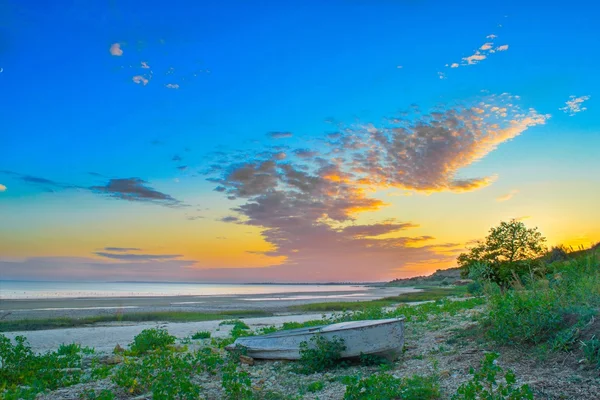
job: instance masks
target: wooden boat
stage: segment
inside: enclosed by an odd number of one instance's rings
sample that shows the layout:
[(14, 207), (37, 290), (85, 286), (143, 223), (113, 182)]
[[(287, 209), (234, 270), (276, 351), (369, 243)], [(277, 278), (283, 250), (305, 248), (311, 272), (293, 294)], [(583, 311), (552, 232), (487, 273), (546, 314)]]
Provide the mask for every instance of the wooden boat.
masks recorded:
[(263, 335), (238, 338), (233, 344), (227, 347), (228, 351), (238, 348), (244, 348), (248, 356), (258, 359), (274, 359), (296, 360), (300, 359), (300, 343), (305, 342), (310, 343), (311, 338), (317, 334), (328, 340), (332, 340), (335, 337), (343, 339), (347, 349), (341, 353), (343, 358), (357, 357), (363, 354), (379, 355), (390, 359), (394, 359), (401, 354), (404, 343), (404, 318), (394, 318), (390, 319), (353, 321), (314, 327), (289, 330)]

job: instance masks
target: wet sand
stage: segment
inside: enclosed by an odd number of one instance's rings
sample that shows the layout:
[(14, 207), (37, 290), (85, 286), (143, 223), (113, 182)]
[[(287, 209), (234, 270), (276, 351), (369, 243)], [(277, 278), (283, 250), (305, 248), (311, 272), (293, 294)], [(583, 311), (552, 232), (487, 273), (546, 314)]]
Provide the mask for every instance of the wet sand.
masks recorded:
[(339, 302), (369, 301), (399, 294), (419, 291), (418, 289), (401, 287), (370, 287), (366, 290), (361, 290), (341, 292), (325, 291), (308, 293), (298, 292), (252, 295), (208, 296), (131, 297), (24, 299), (20, 300), (12, 299), (0, 300), (0, 318), (7, 320), (52, 318), (61, 317), (77, 318), (94, 316), (142, 312), (172, 311), (191, 312), (211, 312), (245, 310), (253, 310), (277, 313), (285, 312), (288, 307), (295, 305), (332, 301)]

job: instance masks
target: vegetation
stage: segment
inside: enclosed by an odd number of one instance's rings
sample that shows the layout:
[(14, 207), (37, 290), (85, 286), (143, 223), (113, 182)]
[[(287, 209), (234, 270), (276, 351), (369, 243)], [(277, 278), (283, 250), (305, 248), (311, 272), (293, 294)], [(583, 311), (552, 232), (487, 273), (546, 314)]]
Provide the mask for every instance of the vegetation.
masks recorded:
[(362, 379), (358, 377), (351, 377), (346, 380), (346, 390), (344, 396), (344, 400), (389, 400), (393, 399), (420, 400), (430, 400), (437, 399), (441, 397), (437, 376), (431, 376), (425, 377), (417, 376), (401, 379), (385, 373), (374, 374)]
[(473, 277), (473, 270), (483, 271), (484, 275), (482, 277), (505, 287), (516, 277), (523, 276), (540, 264), (539, 259), (545, 255), (546, 249), (544, 244), (546, 240), (536, 228), (529, 229), (522, 222), (513, 219), (509, 222), (503, 222), (497, 227), (491, 229), (489, 234), (484, 241), (480, 242), (467, 253), (461, 254), (457, 260), (459, 266), (463, 268), (465, 275), (477, 279), (478, 276)]
[(207, 339), (211, 337), (211, 333), (207, 331), (198, 331), (191, 336), (191, 339), (195, 340), (202, 339)]
[(331, 341), (320, 335), (316, 335), (311, 338), (309, 342), (301, 342), (300, 347), (300, 372), (308, 374), (322, 372), (335, 367), (340, 361), (342, 357), (341, 354), (346, 348), (344, 340), (334, 336)]
[(533, 399), (533, 393), (527, 385), (519, 386), (516, 385), (516, 377), (512, 371), (508, 370), (506, 372), (498, 365), (497, 360), (499, 356), (497, 353), (487, 353), (483, 359), (481, 368), (478, 371), (471, 367), (470, 372), (472, 379), (459, 387), (456, 394), (452, 398), (452, 400), (475, 400), (479, 399), (500, 400), (518, 400)]
[(464, 296), (467, 292), (466, 287), (458, 287), (449, 288), (441, 287), (422, 287), (420, 292), (406, 293), (377, 300), (349, 302), (327, 302), (306, 304), (289, 307), (289, 309), (294, 311), (313, 312), (342, 311), (362, 310), (374, 308), (388, 307), (400, 303), (406, 303), (437, 300), (454, 296)]
[(168, 333), (168, 331), (164, 329), (159, 329), (153, 328), (144, 330), (135, 337), (133, 342), (130, 346), (130, 354), (133, 355), (139, 356), (155, 350), (163, 350), (175, 343), (176, 338)]
[(240, 310), (238, 311), (221, 311), (217, 313), (201, 312), (181, 312), (177, 311), (155, 312), (144, 312), (117, 314), (78, 318), (59, 318), (37, 319), (7, 320), (0, 321), (0, 332), (21, 331), (27, 331), (51, 329), (79, 327), (102, 323), (128, 321), (134, 322), (153, 321), (184, 322), (189, 322), (219, 320), (230, 318), (253, 317), (271, 316), (271, 313), (258, 310)]

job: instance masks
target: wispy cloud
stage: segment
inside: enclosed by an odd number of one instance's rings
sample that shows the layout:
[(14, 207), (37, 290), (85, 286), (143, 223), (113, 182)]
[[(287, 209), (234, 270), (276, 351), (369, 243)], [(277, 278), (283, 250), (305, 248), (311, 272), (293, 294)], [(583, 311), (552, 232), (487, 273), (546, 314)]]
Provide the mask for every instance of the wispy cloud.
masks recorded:
[(274, 131), (272, 132), (268, 132), (267, 134), (270, 138), (277, 139), (289, 138), (293, 136), (294, 135), (290, 132)]
[(228, 216), (221, 218), (220, 221), (225, 222), (238, 222), (239, 220), (239, 218), (234, 216)]
[(588, 107), (582, 107), (583, 103), (591, 98), (589, 95), (577, 97), (573, 95), (565, 102), (566, 106), (558, 109), (572, 116), (580, 112), (586, 111)]
[(179, 89), (180, 87), (180, 85), (179, 84), (175, 84), (169, 83), (170, 84), (166, 84), (165, 87), (171, 89)]
[(148, 261), (171, 260), (183, 257), (182, 255), (172, 254), (145, 254), (129, 253), (117, 252), (113, 253), (105, 252), (95, 252), (94, 254), (102, 257), (119, 260), (128, 261)]
[(150, 69), (150, 67), (147, 62), (143, 61), (142, 61), (140, 66), (142, 67), (140, 68), (146, 69)]
[(1, 184), (0, 185), (0, 192), (3, 192), (7, 190), (7, 187), (5, 185)]
[(492, 34), (486, 36), (487, 41), (480, 46), (470, 55), (461, 58), (461, 62), (455, 62), (447, 64), (446, 63), (446, 67), (454, 68), (458, 68), (462, 66), (465, 66), (478, 64), (489, 57), (491, 54), (508, 50), (509, 46), (506, 44), (498, 46), (495, 46), (494, 41), (497, 37), (496, 35)]
[(111, 55), (114, 56), (121, 56), (123, 55), (123, 51), (121, 48), (121, 47), (120, 43), (115, 43), (111, 45), (109, 50)]
[(55, 189), (74, 189), (78, 186), (59, 182), (51, 180), (46, 178), (24, 174), (12, 171), (2, 170), (0, 174), (8, 175), (20, 180), (31, 185), (44, 188), (47, 191), (52, 191)]
[(96, 193), (119, 199), (131, 201), (150, 202), (168, 206), (182, 205), (182, 203), (178, 200), (165, 193), (163, 193), (147, 186), (147, 182), (139, 178), (124, 178), (120, 179), (110, 179), (105, 186), (92, 186), (89, 189)]
[(105, 251), (114, 252), (127, 252), (136, 251), (140, 251), (143, 249), (137, 248), (118, 247), (105, 247), (104, 249)]
[(496, 198), (496, 201), (499, 202), (504, 202), (509, 200), (513, 198), (519, 191), (515, 189), (516, 190), (511, 190), (510, 192), (500, 196)]

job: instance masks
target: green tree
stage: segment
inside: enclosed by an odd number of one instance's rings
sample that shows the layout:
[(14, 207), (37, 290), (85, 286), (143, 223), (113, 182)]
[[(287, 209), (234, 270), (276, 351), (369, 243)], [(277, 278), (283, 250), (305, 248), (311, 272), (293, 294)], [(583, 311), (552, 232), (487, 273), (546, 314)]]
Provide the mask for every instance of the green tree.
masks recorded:
[(466, 253), (460, 254), (457, 260), (459, 266), (463, 268), (462, 275), (468, 276), (472, 268), (481, 268), (481, 264), (487, 264), (491, 269), (491, 274), (488, 278), (504, 287), (513, 278), (515, 274), (520, 276), (529, 271), (541, 257), (546, 253), (545, 238), (536, 228), (529, 229), (520, 221), (514, 219), (508, 222), (503, 222), (498, 226), (491, 229), (489, 234), (484, 240), (479, 242)]

